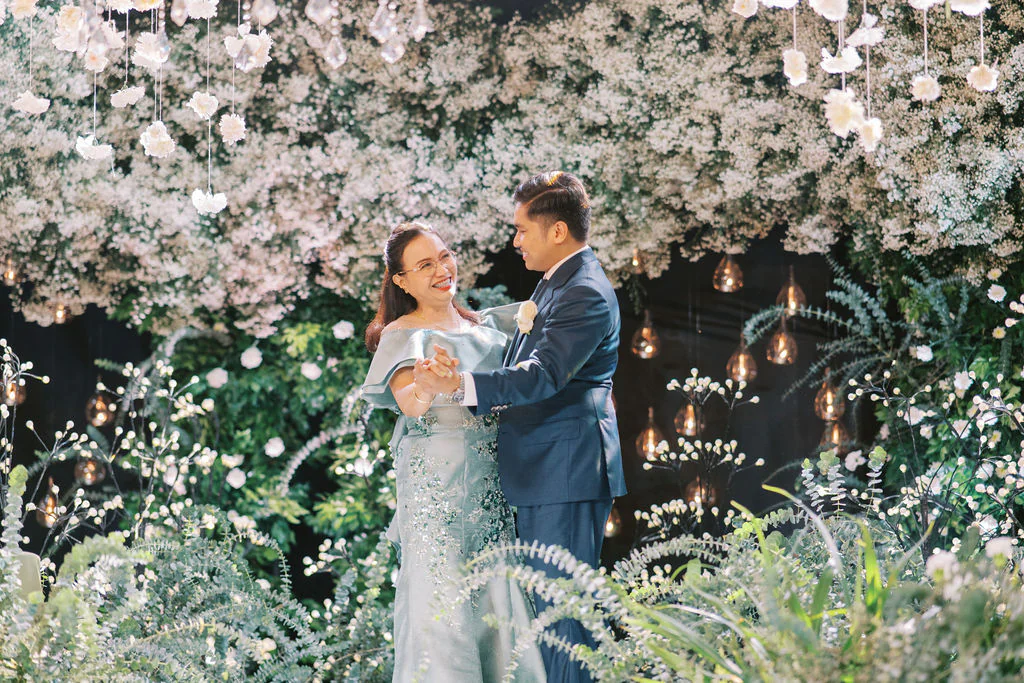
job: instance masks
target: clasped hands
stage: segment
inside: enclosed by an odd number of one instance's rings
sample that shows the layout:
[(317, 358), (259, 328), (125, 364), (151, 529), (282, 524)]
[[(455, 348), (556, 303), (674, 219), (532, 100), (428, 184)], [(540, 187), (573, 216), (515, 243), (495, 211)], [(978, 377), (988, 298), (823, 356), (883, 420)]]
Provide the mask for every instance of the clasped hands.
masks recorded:
[(438, 394), (451, 394), (458, 389), (460, 382), (459, 374), (456, 369), (459, 361), (451, 356), (445, 348), (435, 344), (434, 348), (435, 354), (433, 358), (418, 360), (413, 369), (414, 382), (419, 391), (429, 394), (431, 398)]

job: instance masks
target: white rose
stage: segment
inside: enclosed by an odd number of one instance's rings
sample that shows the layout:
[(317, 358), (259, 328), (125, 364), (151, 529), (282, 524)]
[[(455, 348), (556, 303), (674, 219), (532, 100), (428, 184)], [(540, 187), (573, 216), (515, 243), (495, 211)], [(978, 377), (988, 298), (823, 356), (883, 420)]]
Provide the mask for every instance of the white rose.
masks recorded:
[(865, 151), (869, 152), (873, 152), (876, 148), (883, 135), (882, 124), (880, 118), (874, 117), (865, 122), (859, 130), (861, 143)]
[(928, 415), (925, 411), (915, 406), (911, 406), (908, 410), (905, 419), (911, 426), (915, 426), (923, 420)]
[(809, 0), (810, 7), (821, 16), (827, 20), (834, 22), (841, 21), (845, 19), (848, 13), (848, 0)]
[(876, 46), (881, 43), (884, 38), (885, 33), (883, 28), (876, 26), (879, 17), (868, 13), (863, 13), (860, 27), (846, 39), (846, 44), (855, 47), (861, 47), (865, 46), (869, 47)]
[(301, 365), (301, 374), (309, 380), (315, 380), (320, 378), (322, 374), (322, 370), (316, 363), (306, 362)]
[(341, 340), (351, 338), (354, 334), (355, 329), (353, 323), (343, 320), (332, 326), (332, 331), (334, 338)]
[(861, 66), (863, 62), (854, 46), (848, 46), (834, 56), (826, 48), (821, 48), (821, 52), (822, 60), (820, 65), (823, 70), (830, 74), (849, 73), (855, 70)]
[(158, 158), (162, 158), (167, 156), (174, 152), (176, 145), (175, 141), (170, 137), (165, 124), (161, 121), (157, 121), (149, 125), (140, 138), (141, 143), (143, 144), (146, 155)]
[(222, 368), (215, 368), (207, 373), (205, 377), (207, 384), (214, 389), (219, 389), (227, 384), (229, 377), (227, 371)]
[(533, 328), (533, 321), (539, 311), (535, 302), (531, 300), (526, 300), (520, 306), (514, 318), (519, 330), (523, 334), (529, 334)]
[(802, 51), (791, 48), (783, 51), (784, 69), (784, 74), (788, 79), (791, 86), (795, 87), (806, 83), (808, 75), (808, 61), (806, 56)]
[(252, 346), (243, 352), (240, 359), (242, 365), (248, 369), (254, 369), (260, 366), (263, 359), (262, 354), (256, 346)]
[(226, 195), (222, 193), (205, 192), (197, 188), (192, 195), (192, 202), (198, 213), (202, 215), (214, 215), (226, 208), (227, 202)]
[(91, 160), (104, 160), (111, 157), (113, 149), (111, 145), (107, 144), (99, 145), (95, 144), (95, 139), (93, 135), (84, 137), (78, 136), (75, 145), (76, 150), (83, 158)]
[(929, 75), (919, 75), (912, 80), (911, 89), (911, 94), (914, 100), (925, 102), (935, 101), (941, 94), (941, 88), (936, 78)]
[(55, 48), (60, 51), (75, 52), (79, 49), (79, 35), (78, 31), (70, 32), (58, 31), (52, 42)]
[(233, 144), (245, 138), (246, 134), (246, 128), (244, 119), (240, 116), (235, 114), (226, 114), (221, 117), (219, 125), (221, 134), (224, 141), (229, 144)]
[(154, 33), (143, 33), (137, 38), (132, 60), (133, 64), (156, 72), (167, 60), (169, 55), (160, 36)]
[(992, 337), (997, 340), (1002, 340), (1006, 335), (1006, 329), (1000, 326), (993, 329), (992, 333)]
[(188, 16), (195, 19), (209, 19), (215, 17), (217, 10), (218, 0), (186, 0), (185, 6)]
[(238, 490), (240, 488), (246, 483), (246, 473), (236, 467), (227, 473), (226, 479), (227, 483), (234, 488)]
[(954, 374), (954, 387), (961, 391), (966, 391), (973, 383), (973, 378), (971, 378), (970, 373), (966, 371), (961, 371)]
[(855, 96), (852, 90), (837, 90), (833, 89), (828, 92), (824, 99), (825, 103), (825, 114), (831, 129), (839, 137), (846, 138), (849, 133), (860, 129), (864, 122), (864, 108), (862, 104), (856, 101)]
[(192, 109), (195, 114), (200, 118), (206, 120), (211, 118), (218, 108), (219, 104), (217, 98), (208, 92), (195, 91), (186, 105), (186, 106)]
[(264, 451), (267, 456), (271, 458), (276, 458), (283, 454), (285, 450), (285, 445), (283, 441), (280, 437), (272, 437), (265, 445)]
[(847, 469), (851, 471), (856, 471), (861, 466), (867, 462), (867, 460), (862, 454), (861, 450), (850, 451), (845, 458), (844, 464)]
[(222, 464), (229, 468), (236, 468), (240, 466), (244, 460), (244, 455), (230, 455), (222, 454), (221, 457)]
[(1012, 559), (1013, 555), (1013, 539), (1006, 537), (999, 537), (989, 540), (986, 544), (985, 551), (987, 557), (992, 558), (999, 556), (1005, 557), (1007, 559)]
[(969, 430), (970, 422), (964, 419), (953, 420), (951, 424), (954, 435), (958, 438), (964, 438)]
[(949, 6), (951, 10), (959, 12), (969, 16), (978, 16), (991, 7), (989, 0), (950, 0)]
[(987, 273), (987, 277), (992, 280), (996, 280), (1000, 278), (1002, 274), (1002, 270), (999, 268), (991, 268)]
[(86, 52), (83, 58), (84, 68), (95, 73), (99, 73), (103, 71), (109, 63), (105, 50), (101, 50), (89, 48)]
[(38, 9), (36, 5), (36, 0), (14, 0), (10, 7), (12, 15), (15, 19), (24, 19), (34, 17), (37, 13)]
[(122, 89), (112, 94), (110, 99), (113, 107), (118, 108), (124, 108), (136, 104), (144, 95), (144, 88), (140, 86), (134, 86)]
[(1007, 293), (1005, 288), (997, 284), (994, 284), (989, 287), (987, 294), (988, 298), (994, 302), (1002, 302), (1004, 299)]
[(974, 88), (979, 91), (986, 92), (990, 92), (996, 89), (1000, 72), (986, 65), (982, 64), (971, 69), (967, 77), (968, 83)]
[(923, 425), (920, 429), (920, 434), (922, 438), (927, 439), (931, 439), (933, 435), (933, 425)]
[(73, 5), (66, 5), (61, 8), (57, 18), (57, 26), (60, 31), (68, 33), (77, 32), (84, 17), (84, 13), (81, 8)]
[(921, 345), (912, 348), (912, 355), (922, 362), (930, 362), (934, 357), (932, 349), (926, 345)]
[(204, 411), (209, 412), (213, 411), (215, 407), (215, 401), (211, 398), (204, 398), (201, 403), (200, 406)]
[(734, 0), (734, 1), (731, 11), (745, 18), (750, 18), (756, 14), (758, 7), (758, 0)]
[(361, 456), (353, 463), (353, 472), (358, 475), (363, 477), (367, 477), (373, 472), (373, 462), (366, 458)]
[(12, 104), (13, 108), (23, 113), (36, 115), (41, 114), (47, 111), (50, 105), (50, 100), (48, 99), (34, 96), (30, 91), (23, 91)]

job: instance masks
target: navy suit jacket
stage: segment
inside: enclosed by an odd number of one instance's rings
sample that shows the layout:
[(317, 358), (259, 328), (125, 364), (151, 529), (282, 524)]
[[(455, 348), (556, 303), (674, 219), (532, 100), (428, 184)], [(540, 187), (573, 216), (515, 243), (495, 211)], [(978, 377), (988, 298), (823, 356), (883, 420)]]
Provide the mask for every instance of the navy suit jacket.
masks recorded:
[(588, 249), (566, 260), (546, 283), (541, 284), (534, 296), (538, 309), (532, 330), (526, 335), (516, 331), (501, 370), (472, 373), (478, 399), (474, 413), (500, 412), (498, 451), (500, 480), (509, 503), (519, 506), (552, 504), (612, 498), (626, 493), (616, 419), (612, 399), (612, 380), (617, 364), (621, 320), (615, 293), (594, 253)]

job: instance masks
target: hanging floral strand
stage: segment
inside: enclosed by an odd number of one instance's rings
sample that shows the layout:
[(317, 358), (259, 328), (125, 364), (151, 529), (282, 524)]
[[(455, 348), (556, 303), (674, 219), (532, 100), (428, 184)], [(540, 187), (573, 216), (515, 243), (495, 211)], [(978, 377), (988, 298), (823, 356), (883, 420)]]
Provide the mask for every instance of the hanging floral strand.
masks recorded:
[(25, 19), (29, 20), (28, 27), (29, 64), (28, 73), (28, 88), (20, 94), (11, 105), (14, 109), (27, 115), (36, 115), (44, 113), (49, 109), (50, 103), (49, 99), (33, 95), (34, 71), (34, 59), (33, 48), (35, 29), (35, 25), (32, 20), (36, 15), (38, 11), (35, 0), (29, 2), (15, 3), (11, 8), (12, 17), (18, 20)]
[(967, 76), (967, 81), (972, 87), (981, 92), (992, 92), (997, 88), (999, 75), (999, 71), (985, 64), (984, 45), (984, 17), (979, 15), (980, 29), (980, 42), (979, 47), (980, 51), (979, 60), (979, 64), (971, 69)]
[(860, 27), (847, 39), (847, 45), (853, 48), (861, 47), (865, 48), (865, 68), (866, 76), (865, 83), (867, 102), (867, 118), (860, 128), (860, 141), (865, 151), (874, 152), (883, 134), (882, 121), (878, 118), (872, 116), (871, 63), (871, 48), (881, 43), (884, 38), (884, 30), (877, 26), (878, 17), (869, 13), (866, 0), (864, 0)]
[(205, 91), (195, 91), (186, 106), (190, 108), (199, 119), (207, 122), (208, 143), (207, 148), (207, 188), (204, 193), (199, 187), (194, 190), (191, 196), (193, 206), (202, 215), (214, 215), (226, 208), (227, 200), (225, 193), (214, 193), (212, 186), (212, 137), (213, 117), (219, 107), (218, 99), (210, 92), (211, 80), (212, 46), (212, 31), (211, 20), (216, 13), (217, 2), (204, 2), (203, 4), (189, 3), (187, 13), (191, 18), (206, 19), (206, 84)]
[(911, 85), (911, 95), (914, 100), (924, 102), (933, 102), (941, 96), (941, 88), (936, 78), (929, 73), (928, 13), (928, 9), (944, 0), (908, 0), (911, 7), (923, 12), (924, 68), (924, 73), (915, 77)]
[(793, 48), (783, 51), (784, 73), (792, 87), (797, 87), (807, 82), (808, 76), (808, 62), (806, 54), (799, 50), (797, 40), (797, 0), (792, 0), (792, 8)]

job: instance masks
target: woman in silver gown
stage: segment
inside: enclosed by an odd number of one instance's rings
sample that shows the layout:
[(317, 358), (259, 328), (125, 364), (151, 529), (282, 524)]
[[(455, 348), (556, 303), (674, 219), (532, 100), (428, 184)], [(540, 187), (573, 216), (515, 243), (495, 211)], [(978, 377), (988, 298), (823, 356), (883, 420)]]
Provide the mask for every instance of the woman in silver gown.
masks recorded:
[(497, 423), (495, 415), (477, 417), (444, 395), (429, 395), (414, 382), (414, 365), (424, 369), (436, 343), (449, 349), (466, 370), (498, 369), (511, 334), (513, 306), (496, 308), (478, 315), (454, 303), (457, 278), (455, 257), (429, 226), (411, 222), (394, 228), (385, 249), (386, 268), (378, 313), (366, 332), (367, 347), (374, 353), (362, 395), (374, 406), (399, 411), (391, 446), (397, 477), (397, 511), (387, 534), (401, 550), (394, 615), (396, 652), (394, 682), (473, 683), (506, 680), (536, 683), (545, 680), (543, 664), (535, 644), (520, 642), (534, 615), (532, 603), (517, 583), (503, 576), (493, 580), (466, 599), (459, 599), (464, 564), (483, 550), (515, 541), (512, 513), (499, 485), (496, 447)]

